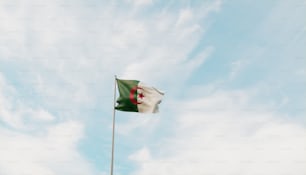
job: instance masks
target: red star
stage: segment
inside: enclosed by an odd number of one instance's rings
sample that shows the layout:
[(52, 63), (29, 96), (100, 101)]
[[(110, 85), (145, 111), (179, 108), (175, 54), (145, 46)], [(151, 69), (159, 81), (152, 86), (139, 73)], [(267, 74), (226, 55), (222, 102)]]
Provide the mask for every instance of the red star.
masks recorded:
[(141, 93), (137, 96), (139, 96), (139, 98), (143, 99), (144, 97), (143, 93)]

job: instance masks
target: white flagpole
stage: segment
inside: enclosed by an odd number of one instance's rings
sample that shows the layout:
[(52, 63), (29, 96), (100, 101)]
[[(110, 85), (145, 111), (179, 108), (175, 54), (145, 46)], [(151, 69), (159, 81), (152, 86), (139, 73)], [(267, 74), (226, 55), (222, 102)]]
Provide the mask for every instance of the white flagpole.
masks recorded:
[(114, 92), (114, 98), (113, 113), (113, 120), (112, 135), (112, 149), (111, 162), (111, 166), (110, 175), (113, 175), (113, 171), (114, 155), (114, 143), (115, 127), (115, 115), (116, 109), (115, 111), (116, 99), (116, 80), (117, 78), (115, 74)]

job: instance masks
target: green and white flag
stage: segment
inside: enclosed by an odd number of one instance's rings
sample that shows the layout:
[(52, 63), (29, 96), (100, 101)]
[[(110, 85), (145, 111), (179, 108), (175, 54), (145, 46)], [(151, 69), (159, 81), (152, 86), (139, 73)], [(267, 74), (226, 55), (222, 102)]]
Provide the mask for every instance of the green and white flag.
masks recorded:
[(135, 80), (127, 80), (115, 79), (117, 80), (117, 84), (120, 95), (118, 99), (117, 100), (117, 105), (115, 109), (123, 111), (139, 112), (144, 113), (157, 113), (158, 111), (158, 104), (161, 103), (162, 98), (164, 94), (158, 90), (153, 87), (147, 86), (142, 83), (142, 82)]

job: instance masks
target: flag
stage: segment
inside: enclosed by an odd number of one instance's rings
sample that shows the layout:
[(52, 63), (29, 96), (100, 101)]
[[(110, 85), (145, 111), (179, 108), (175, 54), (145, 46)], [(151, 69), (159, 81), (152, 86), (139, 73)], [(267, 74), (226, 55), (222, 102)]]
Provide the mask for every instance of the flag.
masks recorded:
[(117, 100), (117, 106), (114, 108), (117, 110), (134, 112), (149, 113), (157, 113), (158, 111), (158, 104), (161, 103), (162, 98), (164, 94), (158, 90), (153, 87), (148, 86), (137, 80), (126, 80), (116, 79), (119, 92), (120, 95)]

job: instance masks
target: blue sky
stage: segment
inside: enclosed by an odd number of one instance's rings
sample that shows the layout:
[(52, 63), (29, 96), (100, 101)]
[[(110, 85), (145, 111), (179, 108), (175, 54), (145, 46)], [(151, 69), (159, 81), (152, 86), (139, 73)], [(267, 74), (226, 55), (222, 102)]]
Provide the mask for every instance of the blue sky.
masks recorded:
[(306, 123), (305, 117), (306, 109), (306, 57), (304, 49), (306, 42), (306, 1), (296, 0), (247, 1), (243, 0), (163, 1), (157, 0), (85, 1), (39, 1), (35, 0), (27, 1), (0, 1), (0, 175), (30, 175), (34, 174), (51, 175), (75, 175), (79, 174), (102, 175), (109, 174), (110, 166), (114, 75), (124, 79), (134, 79), (142, 81), (164, 91), (165, 95), (158, 114), (116, 113), (115, 161), (114, 174), (142, 175), (191, 174), (215, 174), (224, 175), (233, 174), (266, 175), (292, 174), (301, 175), (306, 173), (305, 145)]

